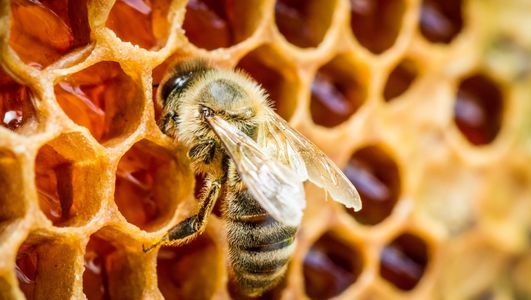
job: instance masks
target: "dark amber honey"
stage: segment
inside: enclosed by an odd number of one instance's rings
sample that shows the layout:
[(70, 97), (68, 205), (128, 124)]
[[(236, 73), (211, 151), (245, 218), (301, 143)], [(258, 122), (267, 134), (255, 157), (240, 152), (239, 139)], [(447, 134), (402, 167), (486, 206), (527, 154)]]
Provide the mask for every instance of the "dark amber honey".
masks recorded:
[(92, 135), (100, 142), (104, 142), (112, 138), (123, 137), (133, 129), (135, 125), (134, 120), (140, 112), (142, 103), (140, 92), (136, 83), (124, 73), (118, 63), (112, 62), (100, 62), (68, 77), (55, 86), (55, 93), (59, 104), (66, 114), (76, 123), (89, 129)]
[(401, 181), (398, 166), (390, 155), (376, 146), (368, 146), (356, 151), (351, 157), (344, 171), (346, 175), (356, 187), (361, 197), (363, 204), (363, 209), (357, 212), (349, 211), (361, 224), (374, 225), (382, 221), (391, 214), (400, 194), (400, 189)]
[(116, 249), (112, 244), (94, 234), (90, 239), (87, 245), (84, 257), (84, 264), (85, 270), (83, 273), (83, 291), (87, 297), (88, 300), (110, 299), (109, 282), (109, 270), (112, 266), (109, 260), (107, 259)]
[(12, 18), (12, 22), (9, 45), (14, 49), (24, 62), (38, 68), (43, 68), (54, 62), (67, 53), (76, 48), (86, 45), (90, 42), (90, 32), (88, 24), (86, 5), (86, 0), (78, 1), (58, 0), (60, 1), (40, 1), (19, 0), (11, 2)]
[(36, 279), (38, 275), (37, 267), (39, 260), (39, 255), (35, 247), (25, 244), (23, 244), (17, 254), (16, 265), (16, 274), (19, 284), (20, 288), (24, 294), (28, 299), (34, 299), (34, 292), (36, 283)]
[(360, 44), (375, 54), (379, 54), (390, 48), (395, 42), (399, 34), (405, 9), (405, 5), (404, 0), (350, 0), (351, 6), (351, 18), (350, 22), (352, 31)]
[(306, 294), (312, 299), (327, 299), (338, 295), (355, 282), (362, 270), (363, 259), (361, 253), (356, 249), (346, 243), (336, 236), (330, 233), (326, 233), (314, 243), (305, 257), (303, 263)]
[(349, 67), (348, 62), (344, 58), (339, 57), (328, 64), (319, 69), (315, 77), (311, 87), (310, 112), (314, 123), (326, 127), (334, 127), (348, 120), (361, 106), (364, 102), (366, 97), (366, 88), (364, 78), (367, 75), (365, 70)]
[(269, 48), (260, 48), (244, 57), (239, 63), (237, 67), (242, 69), (261, 85), (266, 90), (273, 105), (275, 112), (288, 121), (296, 108), (296, 102), (294, 101), (296, 96), (292, 91), (292, 86), (296, 84), (293, 74), (288, 74), (287, 76), (266, 63), (266, 59), (270, 61), (274, 59), (274, 55)]
[(490, 143), (495, 139), (501, 127), (503, 110), (503, 96), (496, 83), (487, 77), (480, 74), (476, 74), (463, 80), (458, 87), (454, 109), (454, 120), (460, 130), (471, 144), (482, 145)]
[(463, 0), (457, 0), (437, 1), (433, 0), (423, 0), (422, 2), (419, 26), (421, 34), (429, 41), (435, 43), (450, 43), (457, 35), (461, 30), (464, 24), (462, 13)]
[(9, 129), (15, 130), (21, 127), (31, 119), (35, 114), (31, 99), (32, 95), (31, 91), (28, 87), (18, 83), (0, 68), (0, 125)]
[(396, 238), (389, 244), (385, 246), (380, 256), (380, 273), (383, 278), (402, 290), (411, 290), (416, 286), (422, 277), (428, 263), (428, 250), (425, 242), (419, 237), (413, 234), (405, 233)]
[[(184, 22), (183, 27), (190, 42), (199, 47), (209, 50), (228, 47), (234, 44), (235, 40), (231, 26), (226, 12), (225, 3), (231, 1), (201, 0), (190, 0), (187, 5), (187, 10)], [(208, 35), (204, 34), (206, 32), (210, 33)]]
[(384, 97), (385, 101), (390, 101), (397, 97), (401, 95), (407, 90), (408, 90), (414, 81), (417, 75), (417, 67), (414, 61), (409, 59), (405, 59), (398, 64), (390, 73), (385, 86), (384, 91)]
[(106, 26), (110, 29), (123, 41), (132, 43), (146, 49), (151, 49), (155, 50), (161, 48), (164, 44), (167, 37), (168, 23), (166, 18), (170, 4), (169, 0), (117, 0), (110, 12), (106, 24)]

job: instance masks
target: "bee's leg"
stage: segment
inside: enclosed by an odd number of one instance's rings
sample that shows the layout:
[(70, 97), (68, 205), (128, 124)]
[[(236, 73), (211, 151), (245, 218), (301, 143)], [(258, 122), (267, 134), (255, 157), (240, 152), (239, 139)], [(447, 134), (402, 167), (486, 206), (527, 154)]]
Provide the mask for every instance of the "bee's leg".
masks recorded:
[(211, 183), (200, 205), (200, 208), (197, 214), (190, 217), (184, 220), (172, 228), (157, 242), (146, 248), (143, 247), (143, 251), (147, 252), (156, 247), (162, 245), (176, 245), (188, 242), (191, 239), (204, 230), (208, 216), (210, 215), (219, 196), (221, 187), (221, 181), (217, 180), (211, 181)]

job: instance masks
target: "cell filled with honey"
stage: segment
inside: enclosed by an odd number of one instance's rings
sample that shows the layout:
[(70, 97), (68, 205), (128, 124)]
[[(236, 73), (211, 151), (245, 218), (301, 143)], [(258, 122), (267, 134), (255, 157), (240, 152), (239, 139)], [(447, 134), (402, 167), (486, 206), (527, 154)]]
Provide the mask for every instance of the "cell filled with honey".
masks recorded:
[(143, 102), (142, 95), (136, 82), (123, 71), (118, 63), (108, 62), (101, 62), (69, 76), (56, 84), (54, 88), (57, 101), (63, 110), (75, 123), (88, 129), (95, 139), (103, 143), (116, 138), (122, 138), (133, 131), (137, 123)]
[(379, 54), (390, 48), (394, 43), (398, 37), (402, 24), (402, 20), (405, 9), (405, 1), (401, 0), (350, 0), (350, 6), (351, 12), (350, 21), (351, 29), (359, 43), (373, 53)]
[(373, 225), (378, 224), (390, 215), (400, 195), (401, 183), (400, 174), (398, 166), (394, 160), (387, 152), (376, 146), (367, 146), (356, 151), (351, 157), (344, 170), (346, 176), (356, 187), (361, 197), (363, 204), (363, 209), (358, 212), (348, 210), (355, 219), (362, 224)]
[(417, 76), (417, 67), (415, 62), (409, 59), (403, 59), (391, 72), (387, 80), (384, 90), (383, 94), (385, 101), (390, 101), (398, 97), (407, 91), (413, 83)]
[(301, 48), (317, 47), (323, 39), (330, 25), (332, 19), (334, 7), (337, 5), (337, 1), (331, 1), (313, 0), (309, 1), (297, 0), (279, 0), (275, 2), (275, 22), (278, 29), (287, 41)]
[(305, 293), (312, 299), (326, 299), (334, 297), (340, 294), (355, 282), (362, 270), (363, 266), (363, 259), (361, 254), (357, 248), (350, 245), (329, 231), (319, 238), (312, 246), (304, 258), (303, 268), (305, 283)]
[(264, 13), (261, 1), (253, 0), (249, 1), (239, 0), (190, 0), (187, 4), (183, 28), (188, 39), (192, 44), (200, 48), (211, 50), (219, 48), (227, 48), (240, 42), (252, 35), (254, 31), (260, 23)]
[(369, 71), (362, 65), (357, 65), (346, 56), (338, 56), (329, 63), (319, 69), (316, 74), (311, 89), (310, 112), (314, 123), (326, 127), (334, 127), (346, 121), (362, 106), (366, 99), (367, 89), (365, 80)]
[(34, 101), (33, 94), (30, 87), (19, 83), (13, 79), (10, 75), (0, 68), (0, 125), (11, 130), (21, 132), (24, 125), (33, 126), (36, 122), (36, 113), (32, 101)]
[(454, 120), (457, 126), (469, 142), (475, 145), (483, 145), (491, 143), (496, 137), (502, 126), (503, 106), (503, 95), (496, 83), (489, 78), (478, 73), (464, 79), (459, 85), (454, 106)]
[(70, 0), (50, 1), (40, 1), (18, 0), (16, 1), (11, 1), (11, 20), (12, 24), (11, 28), (9, 44), (17, 53), (24, 62), (37, 68), (43, 68), (54, 62), (72, 50), (86, 45), (90, 43), (90, 29), (88, 24), (87, 7), (87, 0), (75, 1)]
[(428, 249), (425, 242), (416, 235), (406, 233), (399, 236), (389, 244), (385, 246), (380, 256), (380, 276), (401, 290), (413, 290), (416, 286), (423, 276), (429, 262)]
[(464, 24), (462, 12), (463, 2), (459, 0), (439, 1), (429, 0), (422, 0), (419, 27), (421, 33), (429, 42), (446, 44), (451, 42), (461, 31)]
[(247, 73), (263, 87), (267, 92), (272, 103), (276, 113), (283, 117), (284, 119), (289, 120), (295, 109), (297, 104), (297, 96), (294, 92), (293, 86), (298, 85), (296, 74), (288, 71), (280, 72), (277, 70), (278, 62), (282, 60), (275, 57), (273, 50), (265, 47), (256, 50), (250, 53), (241, 60), (237, 66)]
[(166, 0), (145, 1), (143, 0), (138, 1), (128, 0), (117, 0), (110, 12), (105, 25), (114, 32), (122, 41), (131, 43), (146, 49), (154, 50), (162, 48), (166, 41), (168, 34), (168, 14), (170, 6), (170, 1)]

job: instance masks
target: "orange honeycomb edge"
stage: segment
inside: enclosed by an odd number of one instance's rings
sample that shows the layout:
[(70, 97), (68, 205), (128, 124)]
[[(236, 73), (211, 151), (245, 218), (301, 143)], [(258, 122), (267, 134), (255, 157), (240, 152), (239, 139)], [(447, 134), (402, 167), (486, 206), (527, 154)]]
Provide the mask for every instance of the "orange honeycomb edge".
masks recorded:
[[(143, 254), (142, 245), (151, 243), (195, 209), (194, 180), (184, 150), (161, 133), (156, 124), (160, 108), (154, 100), (155, 87), (170, 64), (199, 56), (222, 68), (242, 67), (264, 85), (281, 115), (314, 142), (346, 171), (361, 192), (364, 208), (359, 214), (347, 211), (314, 186), (307, 185), (308, 208), (297, 236), (297, 250), (282, 284), (263, 298), (412, 299), (525, 299), (531, 295), (528, 281), (531, 276), (531, 108), (531, 49), (531, 5), (524, 0), (448, 1), (461, 8), (462, 26), (454, 18), (437, 20), (438, 13), (451, 11), (427, 0), (325, 1), (224, 1), (222, 6), (211, 1), (116, 1), (86, 0), (76, 6), (65, 1), (0, 1), (0, 124), (0, 298), (5, 299), (142, 299), (226, 299), (234, 297), (227, 286), (226, 247), (222, 217), (211, 216), (206, 232), (188, 245)], [(454, 32), (450, 40), (435, 28), (435, 24)], [(379, 27), (370, 26), (376, 17), (383, 21)]]

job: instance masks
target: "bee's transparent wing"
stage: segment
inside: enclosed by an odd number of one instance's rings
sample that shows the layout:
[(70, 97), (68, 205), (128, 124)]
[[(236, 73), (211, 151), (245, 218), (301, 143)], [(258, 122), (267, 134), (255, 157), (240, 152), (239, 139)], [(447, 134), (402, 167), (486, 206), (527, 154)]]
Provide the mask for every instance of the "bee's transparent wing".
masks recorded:
[(257, 143), (241, 131), (224, 120), (216, 116), (207, 117), (207, 121), (220, 139), (228, 153), (237, 167), (240, 177), (259, 204), (276, 220), (289, 225), (297, 226), (301, 222), (302, 216), (302, 212), (305, 207), (305, 199), (303, 182), (299, 180), (294, 172), (276, 160), (270, 155), (259, 148)]
[[(268, 123), (268, 136), (265, 140), (270, 143), (280, 137), (284, 139), (287, 146), (277, 146), (277, 157), (289, 159), (287, 165), (293, 168), (293, 166), (300, 166), (302, 160), (305, 169), (296, 172), (301, 176), (306, 175), (309, 180), (315, 184), (328, 191), (334, 200), (346, 206), (355, 210), (360, 210), (362, 205), (359, 194), (356, 189), (339, 168), (320, 149), (298, 132), (290, 127), (288, 123), (272, 111), (270, 113), (271, 117)], [(299, 155), (298, 157), (293, 155), (286, 155), (285, 149), (294, 149)]]

